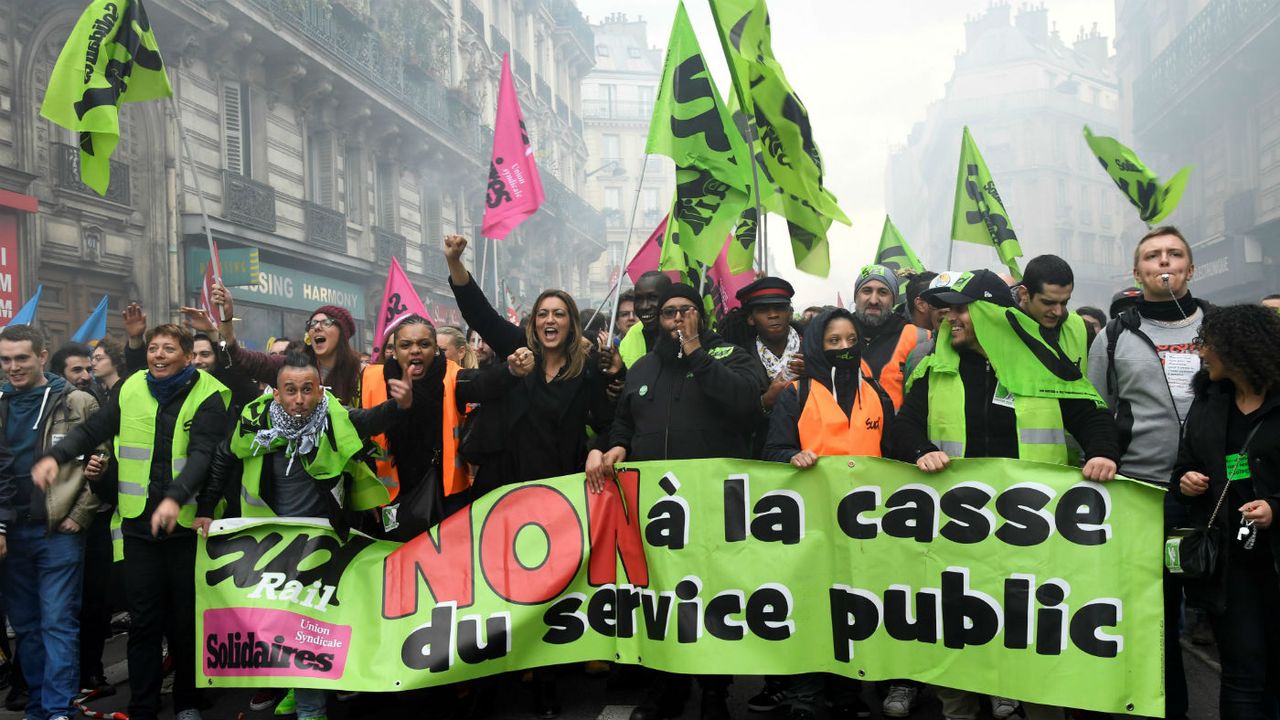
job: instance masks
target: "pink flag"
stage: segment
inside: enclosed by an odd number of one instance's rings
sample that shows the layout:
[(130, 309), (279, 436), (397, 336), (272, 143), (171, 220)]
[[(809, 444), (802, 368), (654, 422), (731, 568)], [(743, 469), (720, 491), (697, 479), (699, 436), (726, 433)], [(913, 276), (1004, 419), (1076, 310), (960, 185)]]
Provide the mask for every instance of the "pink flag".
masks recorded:
[(431, 318), (417, 292), (399, 264), (396, 258), (392, 257), (384, 292), (383, 300), (379, 306), (374, 335), (374, 357), (380, 356), (387, 334), (408, 316), (416, 314), (430, 320)]
[(736, 294), (739, 290), (753, 282), (757, 278), (754, 270), (750, 268), (734, 275), (730, 270), (727, 258), (727, 254), (730, 243), (726, 243), (709, 274), (709, 279), (713, 282), (713, 286), (718, 287), (721, 293), (721, 300), (725, 313), (740, 306)]
[(485, 212), (482, 223), (482, 236), (502, 240), (522, 222), (537, 211), (544, 199), (544, 194), (523, 119), (510, 69), (509, 55), (504, 54), (502, 72), (498, 97), (493, 150), (489, 174)]
[(664, 218), (638, 250), (626, 267), (625, 271), (633, 283), (637, 282), (644, 273), (658, 269), (662, 245), (667, 223), (667, 217)]

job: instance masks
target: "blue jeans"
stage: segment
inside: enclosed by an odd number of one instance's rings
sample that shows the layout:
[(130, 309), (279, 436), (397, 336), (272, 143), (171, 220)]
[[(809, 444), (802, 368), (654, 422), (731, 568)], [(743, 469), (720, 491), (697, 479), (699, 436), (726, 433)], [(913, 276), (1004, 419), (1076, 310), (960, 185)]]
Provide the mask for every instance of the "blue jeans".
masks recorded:
[(25, 715), (30, 718), (45, 718), (58, 715), (76, 715), (71, 699), (79, 691), (79, 621), (83, 567), (83, 537), (78, 534), (55, 533), (47, 536), (45, 527), (43, 523), (11, 526), (7, 536), (8, 556), (3, 565), (9, 618), (17, 636), (17, 650), (30, 693)]
[(309, 720), (313, 718), (327, 717), (327, 691), (319, 689), (309, 689), (299, 688), (295, 690), (296, 713), (298, 720)]

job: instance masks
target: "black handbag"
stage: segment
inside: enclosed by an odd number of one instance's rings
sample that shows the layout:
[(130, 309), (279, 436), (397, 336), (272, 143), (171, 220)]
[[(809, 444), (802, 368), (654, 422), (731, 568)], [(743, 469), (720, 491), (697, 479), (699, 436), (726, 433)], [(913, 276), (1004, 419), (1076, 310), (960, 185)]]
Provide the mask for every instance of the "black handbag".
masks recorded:
[[(1184, 528), (1173, 528), (1166, 540), (1164, 550), (1165, 567), (1170, 573), (1189, 580), (1207, 580), (1216, 577), (1224, 546), (1223, 539), (1225, 530), (1215, 527), (1215, 521), (1229, 491), (1231, 481), (1227, 480), (1206, 527)], [(1248, 448), (1261, 423), (1257, 423), (1249, 433), (1238, 456), (1247, 458)]]
[(425, 476), (402, 490), (395, 503), (387, 506), (382, 511), (383, 531), (385, 538), (401, 542), (406, 542), (435, 526), (444, 519), (444, 497), (440, 471), (434, 462)]

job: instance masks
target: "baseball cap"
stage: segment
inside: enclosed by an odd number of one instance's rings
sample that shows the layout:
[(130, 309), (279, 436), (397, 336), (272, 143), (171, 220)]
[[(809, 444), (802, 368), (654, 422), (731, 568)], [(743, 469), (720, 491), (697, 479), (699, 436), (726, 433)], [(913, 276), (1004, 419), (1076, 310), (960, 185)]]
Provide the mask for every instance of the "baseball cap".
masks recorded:
[(989, 302), (1004, 307), (1013, 307), (1014, 305), (1009, 286), (996, 274), (985, 269), (962, 273), (957, 277), (953, 277), (949, 286), (941, 286), (927, 290), (920, 296), (935, 307), (963, 305), (979, 300)]

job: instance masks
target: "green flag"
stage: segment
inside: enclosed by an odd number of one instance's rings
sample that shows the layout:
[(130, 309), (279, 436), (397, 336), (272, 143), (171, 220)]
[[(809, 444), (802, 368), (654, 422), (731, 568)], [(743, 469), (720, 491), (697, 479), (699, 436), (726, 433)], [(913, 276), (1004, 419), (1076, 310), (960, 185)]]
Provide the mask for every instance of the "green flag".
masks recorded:
[(952, 235), (953, 240), (995, 247), (1015, 279), (1022, 278), (1015, 258), (1022, 257), (1022, 250), (990, 173), (967, 127), (963, 131), (953, 218)]
[(755, 114), (754, 152), (760, 166), (762, 202), (767, 209), (786, 216), (797, 269), (824, 277), (830, 272), (827, 232), (834, 220), (849, 225), (851, 221), (840, 208), (834, 196), (823, 184), (824, 168), (821, 155), (815, 142), (807, 110), (790, 84), (772, 51), (768, 13), (764, 0), (711, 0), (711, 5), (741, 106)]
[(1093, 135), (1089, 127), (1085, 126), (1083, 131), (1087, 143), (1113, 181), (1138, 210), (1142, 220), (1149, 225), (1157, 225), (1176, 209), (1185, 189), (1192, 167), (1188, 166), (1178, 171), (1168, 183), (1161, 184), (1158, 177), (1145, 166), (1130, 149), (1113, 138)]
[(716, 89), (683, 5), (679, 2), (667, 50), (663, 82), (656, 99), (645, 152), (670, 156), (676, 164), (676, 194), (667, 233), (669, 241), (679, 242), (684, 253), (695, 260), (713, 265), (738, 218), (748, 204), (751, 178), (747, 146), (733, 125)]
[(78, 133), (81, 152), (81, 174), (83, 182), (101, 195), (105, 195), (110, 181), (109, 159), (119, 140), (118, 110), (121, 103), (143, 101), (172, 95), (161, 56), (141, 0), (93, 0), (77, 22), (53, 69), (41, 109), (41, 115), (58, 125)]
[[(905, 240), (887, 214), (881, 236), (874, 263), (887, 267), (895, 272), (905, 269), (910, 269), (918, 272), (923, 271), (924, 267)], [(907, 279), (900, 277), (900, 289), (906, 286)]]

